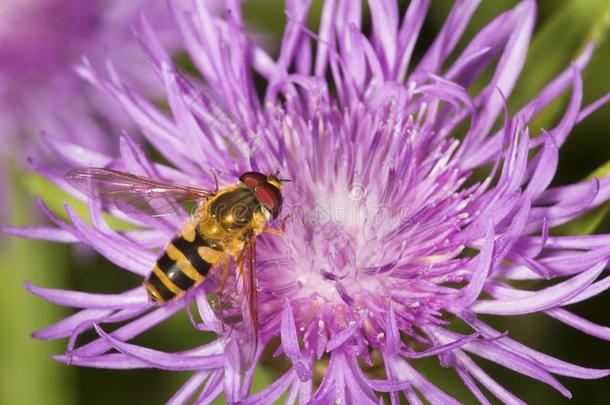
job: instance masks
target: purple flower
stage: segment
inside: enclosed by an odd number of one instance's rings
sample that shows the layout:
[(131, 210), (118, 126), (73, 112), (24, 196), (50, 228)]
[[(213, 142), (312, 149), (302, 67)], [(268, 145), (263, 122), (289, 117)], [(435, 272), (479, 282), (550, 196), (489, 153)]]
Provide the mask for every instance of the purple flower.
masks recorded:
[[(43, 130), (65, 140), (78, 140), (82, 145), (98, 151), (111, 152), (113, 143), (107, 127), (100, 124), (101, 119), (113, 127), (125, 126), (128, 121), (120, 109), (99, 92), (91, 91), (91, 87), (75, 73), (75, 68), (84, 57), (101, 64), (109, 55), (116, 61), (116, 68), (124, 77), (128, 77), (148, 96), (161, 95), (161, 90), (141, 48), (132, 37), (132, 27), (138, 22), (144, 1), (132, 1), (108, 0), (91, 2), (86, 0), (24, 0), (1, 3), (0, 8), (0, 136), (3, 144), (0, 159), (21, 165), (25, 150), (32, 151), (36, 145), (35, 139), (28, 136)], [(172, 20), (167, 17), (165, 2), (158, 0), (146, 2), (145, 15), (154, 21), (165, 45), (175, 47), (178, 35), (172, 33)], [(4, 217), (10, 210), (4, 197), (0, 202), (0, 216)], [(6, 189), (9, 182), (2, 173), (0, 179), (1, 189)], [(36, 154), (42, 153), (39, 147)]]
[[(121, 72), (134, 79), (140, 79), (140, 84), (153, 83), (153, 76), (146, 68), (146, 58), (135, 41), (130, 40), (132, 27), (138, 21), (142, 0), (128, 3), (114, 0), (91, 2), (84, 0), (26, 0), (21, 2), (4, 3), (0, 8), (0, 128), (4, 136), (17, 136), (24, 132), (38, 131), (42, 128), (65, 131), (78, 129), (63, 122), (86, 119), (87, 111), (96, 100), (89, 100), (91, 93), (74, 72), (74, 67), (85, 57), (101, 62), (110, 55), (115, 60)], [(165, 9), (163, 2), (152, 1), (145, 11), (147, 16), (155, 20), (166, 39), (170, 41), (169, 20), (163, 16)]]
[[(159, 307), (151, 306), (141, 285), (120, 294), (100, 294), (48, 289), (26, 284), (32, 293), (57, 304), (82, 309), (75, 314), (34, 334), (39, 339), (69, 338), (67, 353), (55, 359), (74, 365), (122, 369), (149, 367), (195, 372), (169, 402), (181, 404), (193, 398), (204, 404), (223, 393), (229, 403), (271, 403), (283, 394), (300, 403), (378, 403), (381, 392), (388, 392), (393, 404), (403, 394), (409, 402), (454, 403), (458, 402), (428, 381), (409, 360), (435, 355), (443, 367), (451, 367), (480, 402), (489, 403), (480, 385), (506, 404), (522, 402), (489, 375), (470, 356), (474, 354), (554, 387), (567, 398), (571, 395), (555, 376), (596, 379), (610, 372), (573, 365), (523, 345), (480, 319), (481, 313), (502, 316), (543, 313), (588, 334), (610, 341), (609, 330), (570, 312), (566, 307), (604, 292), (610, 285), (610, 278), (602, 276), (610, 257), (610, 235), (551, 236), (549, 231), (610, 199), (610, 176), (561, 187), (549, 187), (558, 165), (558, 151), (573, 127), (608, 99), (583, 107), (581, 72), (591, 56), (592, 46), (515, 115), (508, 116), (506, 103), (522, 69), (535, 21), (535, 2), (526, 0), (490, 21), (452, 62), (447, 64), (478, 2), (456, 2), (439, 34), (416, 66), (409, 62), (430, 1), (412, 1), (403, 17), (394, 1), (369, 2), (373, 26), (370, 37), (362, 34), (360, 2), (324, 2), (319, 33), (305, 27), (309, 2), (287, 2), (288, 21), (277, 59), (247, 37), (239, 9), (230, 1), (224, 18), (213, 18), (203, 1), (184, 8), (172, 5), (185, 45), (204, 82), (180, 74), (146, 22), (139, 33), (166, 90), (171, 114), (165, 113), (129, 87), (121, 77), (84, 66), (81, 74), (116, 98), (168, 164), (152, 162), (128, 134), (119, 139), (120, 156), (105, 155), (48, 139), (52, 149), (66, 161), (66, 170), (34, 165), (40, 172), (70, 192), (79, 195), (62, 177), (70, 166), (107, 167), (178, 183), (213, 188), (212, 168), (218, 172), (221, 185), (231, 184), (244, 170), (280, 171), (293, 182), (286, 184), (284, 215), (289, 214), (285, 236), (264, 235), (257, 239), (258, 314), (260, 326), (259, 346), (237, 327), (221, 327), (205, 296), (214, 289), (214, 278), (184, 299)], [(56, 227), (6, 228), (15, 235), (91, 246), (116, 265), (143, 277), (150, 273), (158, 249), (162, 249), (187, 215), (133, 219), (116, 209), (112, 214), (140, 228), (118, 232), (107, 225), (96, 201), (89, 201), (91, 226), (66, 205), (71, 224), (62, 221), (40, 204)], [(130, 344), (130, 340), (182, 310), (194, 299), (203, 323), (192, 318), (195, 328), (218, 333), (214, 342), (175, 354)], [(275, 337), (281, 340), (273, 355), (289, 358), (292, 368), (262, 392), (249, 393), (253, 373), (261, 352)], [(562, 119), (554, 128), (531, 134), (527, 124), (569, 87), (572, 95)], [(468, 89), (486, 68), (497, 62), (490, 80), (483, 89), (470, 96)], [(376, 379), (366, 374), (376, 356), (381, 357), (386, 379)], [(77, 347), (78, 335), (94, 327), (100, 338)], [(313, 384), (315, 365), (328, 361), (319, 387)], [(537, 291), (514, 287), (514, 280), (537, 280)], [(264, 97), (258, 97), (255, 74), (265, 82)], [(244, 357), (257, 348), (253, 363)], [(117, 321), (125, 324), (108, 334)]]

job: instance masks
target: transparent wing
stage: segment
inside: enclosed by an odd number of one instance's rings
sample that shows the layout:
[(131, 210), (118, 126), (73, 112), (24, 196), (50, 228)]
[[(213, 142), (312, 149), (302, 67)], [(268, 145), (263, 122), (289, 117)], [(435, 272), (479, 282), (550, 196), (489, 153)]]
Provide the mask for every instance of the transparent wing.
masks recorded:
[[(229, 276), (229, 268), (227, 263), (220, 277), (220, 285), (217, 294), (208, 294), (208, 298), (212, 300), (212, 306), (217, 318), (223, 323), (223, 328), (227, 328), (229, 332), (234, 334), (234, 340), (239, 342), (237, 349), (239, 356), (233, 359), (239, 364), (240, 371), (245, 371), (252, 365), (258, 350), (259, 333), (255, 262), (255, 238), (249, 238), (236, 261), (237, 271), (234, 277)], [(225, 289), (228, 283), (229, 287)]]
[(256, 267), (255, 246), (256, 239), (253, 237), (247, 240), (245, 248), (246, 256), (244, 259), (245, 265), (241, 266), (240, 271), (242, 271), (241, 277), (243, 281), (244, 304), (247, 313), (245, 314), (250, 324), (248, 329), (253, 333), (256, 344), (258, 344), (259, 330), (258, 320), (257, 291), (255, 265)]
[(215, 194), (210, 191), (192, 187), (177, 185), (141, 176), (131, 174), (111, 169), (99, 168), (82, 168), (70, 171), (65, 177), (67, 181), (77, 189), (83, 192), (89, 197), (100, 202), (105, 208), (114, 207), (128, 214), (146, 214), (152, 216), (161, 216), (177, 212), (177, 203), (191, 202), (211, 197)]
[(259, 334), (257, 296), (255, 265), (255, 238), (253, 237), (247, 240), (238, 264), (238, 276), (242, 282), (242, 291), (240, 307), (244, 321), (241, 330), (241, 335), (239, 339), (243, 342), (240, 346), (240, 365), (242, 372), (250, 368), (254, 361), (258, 350)]

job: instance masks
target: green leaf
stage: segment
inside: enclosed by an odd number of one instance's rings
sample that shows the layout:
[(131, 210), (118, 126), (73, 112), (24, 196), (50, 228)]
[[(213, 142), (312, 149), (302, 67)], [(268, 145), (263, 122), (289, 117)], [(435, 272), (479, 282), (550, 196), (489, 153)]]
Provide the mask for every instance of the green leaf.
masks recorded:
[[(588, 212), (573, 220), (554, 229), (554, 234), (565, 235), (585, 235), (592, 234), (596, 230), (606, 217), (610, 211), (610, 202), (608, 202)], [(601, 178), (610, 175), (610, 160), (597, 169), (587, 177), (588, 181), (594, 178)]]
[[(69, 314), (69, 310), (46, 302), (28, 293), (22, 284), (25, 279), (35, 284), (53, 287), (66, 286), (68, 277), (67, 248), (61, 245), (55, 245), (44, 242), (14, 238), (0, 234), (0, 276), (3, 280), (0, 284), (0, 322), (2, 329), (0, 336), (0, 346), (2, 350), (2, 360), (0, 364), (0, 404), (31, 404), (68, 405), (77, 403), (76, 370), (49, 359), (49, 356), (64, 352), (65, 341), (38, 341), (30, 337), (31, 333), (61, 319)], [(17, 225), (28, 225), (41, 222), (30, 215), (33, 210), (30, 197), (16, 180), (18, 175), (13, 174), (14, 185), (8, 190), (4, 190), (12, 199), (11, 223)]]
[(600, 179), (606, 176), (610, 175), (610, 160), (601, 166), (588, 176), (587, 179), (590, 180), (594, 178), (600, 178)]

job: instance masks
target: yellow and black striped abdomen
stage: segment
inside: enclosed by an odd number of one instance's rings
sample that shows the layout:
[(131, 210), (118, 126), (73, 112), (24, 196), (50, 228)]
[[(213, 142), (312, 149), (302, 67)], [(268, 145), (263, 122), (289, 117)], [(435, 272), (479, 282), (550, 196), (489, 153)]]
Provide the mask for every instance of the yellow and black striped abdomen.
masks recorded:
[(157, 303), (162, 303), (181, 296), (189, 289), (203, 281), (210, 270), (225, 254), (223, 245), (217, 241), (202, 236), (198, 230), (189, 227), (169, 243), (164, 252), (157, 261), (151, 273), (146, 280), (144, 284), (151, 300)]

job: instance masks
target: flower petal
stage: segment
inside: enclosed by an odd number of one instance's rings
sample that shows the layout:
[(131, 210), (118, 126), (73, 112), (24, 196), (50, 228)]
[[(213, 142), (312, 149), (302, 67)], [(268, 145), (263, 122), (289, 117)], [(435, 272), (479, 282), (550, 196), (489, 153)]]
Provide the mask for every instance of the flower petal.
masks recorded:
[(500, 385), (475, 363), (464, 353), (459, 350), (454, 353), (458, 360), (469, 373), (482, 384), (492, 393), (505, 404), (516, 404), (525, 405), (527, 404)]
[(80, 240), (70, 232), (64, 229), (59, 229), (46, 226), (26, 226), (22, 227), (4, 226), (0, 226), (0, 232), (23, 238), (44, 240), (65, 243), (75, 243)]
[(83, 357), (74, 355), (60, 355), (51, 357), (55, 360), (69, 365), (73, 365), (96, 368), (109, 369), (135, 369), (150, 368), (150, 364), (122, 353), (112, 353), (99, 356), (87, 356)]
[(96, 324), (94, 326), (96, 331), (107, 343), (120, 352), (138, 360), (145, 362), (154, 367), (169, 370), (179, 371), (192, 370), (208, 370), (221, 368), (224, 362), (224, 355), (220, 354), (200, 356), (191, 355), (187, 356), (181, 353), (171, 354), (123, 342), (114, 338), (107, 334)]
[(240, 402), (240, 404), (247, 405), (270, 403), (274, 403), (298, 378), (294, 369), (291, 369), (285, 373), (268, 387), (264, 389), (264, 390), (249, 397)]
[(415, 71), (424, 71), (437, 73), (447, 57), (454, 48), (460, 39), (469, 21), (481, 1), (479, 0), (474, 1), (456, 2), (449, 14), (441, 30), (417, 67)]
[(475, 302), (479, 296), (487, 279), (491, 269), (492, 257), (494, 250), (494, 231), (493, 224), (488, 224), (486, 235), (485, 235), (482, 249), (476, 259), (476, 269), (474, 269), (472, 276), (468, 285), (464, 287), (462, 296), (459, 301), (459, 305), (468, 306)]
[(24, 285), (27, 290), (34, 295), (59, 305), (78, 308), (86, 308), (109, 309), (122, 308), (136, 306), (141, 306), (146, 307), (151, 305), (144, 289), (140, 287), (120, 294), (93, 294), (76, 291), (43, 288), (31, 284), (26, 281)]
[(32, 333), (32, 337), (43, 340), (51, 340), (69, 337), (78, 326), (84, 322), (94, 319), (100, 319), (113, 313), (113, 310), (105, 309), (84, 309), (54, 324)]
[[(463, 350), (468, 351), (502, 366), (522, 374), (550, 385), (561, 393), (566, 397), (570, 398), (571, 394), (565, 387), (541, 366), (525, 357), (513, 352), (504, 349), (495, 341), (473, 341), (464, 346)], [(440, 338), (441, 342), (446, 342), (448, 337), (454, 339), (458, 339), (461, 335), (455, 334), (440, 328), (433, 328), (438, 334), (446, 337)]]
[[(579, 378), (590, 379), (602, 378), (610, 374), (610, 370), (597, 369), (581, 367), (558, 359), (530, 348), (504, 335), (502, 338), (497, 340), (497, 344), (502, 346), (514, 352), (528, 357), (540, 364), (549, 372), (555, 374)], [(500, 335), (500, 332), (494, 329), (488, 325), (478, 320), (474, 320), (473, 324), (477, 329), (491, 337)]]
[(561, 308), (554, 308), (544, 312), (549, 316), (569, 325), (578, 330), (592, 336), (605, 340), (610, 341), (610, 327), (598, 325), (590, 321)]
[(332, 336), (329, 340), (326, 346), (326, 351), (329, 352), (334, 350), (345, 343), (349, 339), (358, 331), (359, 331), (367, 315), (365, 313), (360, 315), (359, 319), (356, 321), (350, 322), (349, 326), (345, 327), (344, 329), (337, 333)]
[[(119, 328), (111, 333), (112, 337), (116, 340), (126, 341), (134, 337), (160, 323), (170, 317), (183, 308), (187, 303), (179, 301), (174, 302), (158, 308)], [(107, 340), (99, 338), (74, 350), (74, 355), (86, 356), (90, 356), (102, 354), (113, 348)]]
[(558, 305), (571, 298), (585, 289), (599, 276), (606, 266), (605, 262), (593, 267), (582, 273), (554, 286), (529, 294), (525, 297), (509, 299), (491, 300), (482, 300), (478, 301), (471, 306), (472, 310), (477, 313), (504, 315), (516, 315), (542, 311)]
[(281, 331), (281, 337), (282, 347), (284, 351), (292, 361), (295, 372), (301, 381), (306, 381), (312, 378), (312, 371), (309, 363), (302, 354), (299, 347), (298, 338), (291, 306), (289, 301), (287, 298), (284, 302), (284, 307), (282, 316)]
[(187, 402), (201, 386), (206, 380), (209, 377), (210, 373), (209, 371), (195, 372), (187, 381), (168, 401), (166, 405), (181, 405)]

